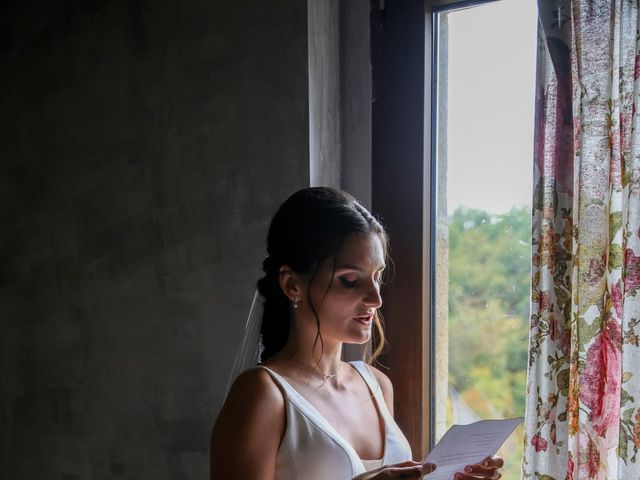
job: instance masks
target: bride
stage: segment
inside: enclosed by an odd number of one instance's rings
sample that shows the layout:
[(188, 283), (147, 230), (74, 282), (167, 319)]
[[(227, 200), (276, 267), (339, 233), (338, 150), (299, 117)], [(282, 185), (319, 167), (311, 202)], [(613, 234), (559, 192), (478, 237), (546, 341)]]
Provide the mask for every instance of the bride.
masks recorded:
[[(436, 466), (413, 461), (409, 444), (393, 419), (393, 388), (387, 376), (370, 364), (380, 352), (385, 341), (378, 310), (382, 304), (380, 288), (387, 260), (387, 236), (381, 224), (349, 194), (335, 189), (320, 187), (304, 189), (293, 194), (279, 209), (272, 220), (267, 239), (268, 256), (263, 262), (264, 276), (257, 284), (264, 302), (261, 330), (263, 350), (260, 364), (242, 373), (235, 381), (214, 426), (211, 445), (211, 479), (290, 480), (325, 480), (419, 478), (433, 470)], [(498, 457), (491, 457), (479, 464), (470, 465), (453, 477), (462, 480), (498, 479), (503, 461)], [(369, 344), (373, 353), (369, 362), (342, 362), (343, 344)]]

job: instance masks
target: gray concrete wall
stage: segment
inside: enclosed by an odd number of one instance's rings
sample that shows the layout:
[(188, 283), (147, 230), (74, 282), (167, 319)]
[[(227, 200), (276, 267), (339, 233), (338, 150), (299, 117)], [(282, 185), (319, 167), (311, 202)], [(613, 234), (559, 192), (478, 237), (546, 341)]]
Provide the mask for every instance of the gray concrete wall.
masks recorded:
[(352, 193), (367, 207), (371, 207), (371, 63), (370, 40), (370, 0), (308, 0), (309, 48), (309, 103), (310, 185), (326, 185), (340, 187)]
[(372, 99), (370, 29), (370, 0), (348, 0), (341, 3), (340, 93), (341, 160), (341, 186), (352, 194), (366, 207), (371, 208), (371, 105)]
[(309, 133), (310, 185), (315, 186), (324, 186), (341, 187), (341, 152), (340, 97), (341, 17), (342, 3), (338, 0), (307, 0), (308, 7), (309, 85)]
[(289, 0), (228, 2), (218, 1), (149, 1), (37, 2), (10, 0), (0, 7), (0, 366), (0, 478), (10, 480), (161, 479), (201, 479), (207, 477), (209, 432), (220, 404), (263, 255), (267, 223), (275, 208), (290, 192), (308, 184), (307, 2)]

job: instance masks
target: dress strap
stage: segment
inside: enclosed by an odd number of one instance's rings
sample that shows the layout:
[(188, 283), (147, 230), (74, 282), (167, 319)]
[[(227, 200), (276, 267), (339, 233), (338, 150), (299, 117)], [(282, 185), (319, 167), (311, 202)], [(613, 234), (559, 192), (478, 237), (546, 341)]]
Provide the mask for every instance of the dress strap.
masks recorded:
[(288, 393), (294, 388), (280, 375), (271, 369), (261, 364), (257, 364), (252, 368), (258, 369), (265, 370), (271, 377), (274, 381), (282, 390), (286, 397), (289, 397)]
[(377, 396), (381, 392), (381, 388), (379, 383), (377, 379), (371, 370), (365, 362), (364, 363), (362, 360), (349, 362), (359, 373), (362, 377), (369, 388), (373, 395)]

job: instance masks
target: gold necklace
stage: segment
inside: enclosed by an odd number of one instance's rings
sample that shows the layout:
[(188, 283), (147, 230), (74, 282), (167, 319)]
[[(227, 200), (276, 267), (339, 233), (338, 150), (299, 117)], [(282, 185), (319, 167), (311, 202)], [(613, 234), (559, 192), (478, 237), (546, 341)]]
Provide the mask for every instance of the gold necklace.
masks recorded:
[(294, 355), (290, 357), (296, 362), (305, 367), (323, 379), (323, 384), (332, 379), (336, 377), (340, 371), (341, 363), (338, 364), (338, 368), (336, 372), (331, 374), (325, 374), (318, 369), (317, 367), (307, 363), (301, 360)]

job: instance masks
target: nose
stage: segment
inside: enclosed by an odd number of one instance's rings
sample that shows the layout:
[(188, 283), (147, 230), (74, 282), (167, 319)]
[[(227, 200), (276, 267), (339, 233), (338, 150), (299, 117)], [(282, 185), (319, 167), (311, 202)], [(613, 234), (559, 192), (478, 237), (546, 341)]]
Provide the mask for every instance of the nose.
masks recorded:
[(373, 307), (374, 308), (380, 308), (382, 304), (382, 298), (380, 292), (380, 286), (376, 281), (372, 281), (367, 290), (364, 302), (369, 308)]

